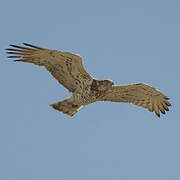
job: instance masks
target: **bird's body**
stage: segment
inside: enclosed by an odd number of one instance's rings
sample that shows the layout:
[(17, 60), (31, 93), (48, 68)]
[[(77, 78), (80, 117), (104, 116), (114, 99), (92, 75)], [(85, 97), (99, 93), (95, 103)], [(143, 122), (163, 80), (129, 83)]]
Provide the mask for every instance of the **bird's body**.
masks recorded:
[(59, 102), (55, 103), (51, 105), (53, 108), (66, 114), (72, 116), (78, 112), (80, 108), (88, 104), (98, 101), (104, 101), (121, 102), (134, 104), (134, 105), (143, 107), (147, 109), (152, 112), (155, 111), (156, 115), (160, 116), (159, 109), (165, 115), (165, 110), (168, 111), (168, 106), (172, 105), (168, 102), (168, 98), (160, 92), (150, 86), (146, 84), (142, 83), (127, 85), (116, 85), (110, 80), (102, 80), (93, 78), (87, 73), (82, 64), (82, 60), (81, 56), (67, 52), (62, 51), (52, 50), (42, 48), (28, 44), (24, 43), (25, 47), (13, 45), (9, 45), (15, 49), (7, 49), (9, 54), (13, 54), (13, 56), (9, 56), (9, 58), (20, 58), (15, 60), (30, 63), (32, 63), (36, 65), (45, 67), (59, 83), (60, 83), (72, 93), (72, 96)]

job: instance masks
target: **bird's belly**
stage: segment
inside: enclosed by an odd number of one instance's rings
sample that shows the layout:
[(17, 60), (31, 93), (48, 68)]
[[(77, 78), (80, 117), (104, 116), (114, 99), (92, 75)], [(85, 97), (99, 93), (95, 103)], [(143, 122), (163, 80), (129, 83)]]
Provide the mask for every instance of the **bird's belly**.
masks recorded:
[(77, 104), (85, 105), (95, 102), (97, 100), (96, 96), (95, 96), (91, 94), (73, 94), (74, 100)]

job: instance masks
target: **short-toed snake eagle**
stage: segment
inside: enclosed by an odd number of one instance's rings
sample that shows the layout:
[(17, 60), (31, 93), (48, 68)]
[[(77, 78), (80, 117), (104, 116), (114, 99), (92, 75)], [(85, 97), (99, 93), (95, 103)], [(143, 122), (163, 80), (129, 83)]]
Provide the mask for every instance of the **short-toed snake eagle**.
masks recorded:
[(57, 110), (70, 116), (72, 116), (78, 112), (80, 108), (88, 104), (98, 101), (105, 101), (118, 102), (129, 103), (146, 108), (147, 109), (152, 112), (155, 111), (156, 115), (160, 117), (159, 109), (165, 115), (165, 111), (169, 111), (168, 106), (172, 106), (168, 101), (169, 98), (163, 94), (159, 91), (146, 84), (142, 83), (126, 85), (116, 85), (110, 80), (104, 80), (96, 79), (90, 76), (83, 67), (82, 60), (81, 56), (67, 52), (42, 48), (25, 43), (22, 43), (26, 46), (9, 45), (14, 48), (6, 49), (8, 54), (12, 54), (12, 56), (7, 56), (10, 58), (16, 58), (15, 62), (16, 61), (20, 61), (34, 64), (40, 66), (45, 67), (52, 75), (55, 79), (72, 93), (72, 96), (57, 103), (51, 104), (52, 107)]

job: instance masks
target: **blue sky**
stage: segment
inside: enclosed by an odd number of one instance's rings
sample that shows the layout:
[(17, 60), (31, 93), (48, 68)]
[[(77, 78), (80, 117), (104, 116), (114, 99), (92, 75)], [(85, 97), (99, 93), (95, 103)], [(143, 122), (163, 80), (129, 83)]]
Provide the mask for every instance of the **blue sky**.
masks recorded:
[[(180, 65), (180, 1), (168, 0), (155, 0), (97, 1), (93, 0), (89, 1), (83, 0), (28, 1), (20, 0), (15, 1), (3, 0), (0, 7), (1, 26), (0, 57), (1, 61), (0, 72), (1, 91), (0, 95), (1, 103), (0, 140), (1, 144), (0, 153), (0, 179), (9, 180), (50, 180), (70, 180), (74, 179), (83, 180), (110, 180), (180, 180), (180, 145), (179, 141), (180, 135), (179, 129), (180, 125), (179, 111), (180, 101), (179, 69)], [(171, 99), (172, 106), (167, 114), (159, 118), (146, 110), (127, 104), (98, 102), (83, 108), (72, 118), (53, 110), (49, 105), (70, 96), (67, 90), (56, 82), (45, 69), (28, 64), (22, 63), (14, 63), (7, 58), (4, 50), (10, 44), (19, 44), (23, 42), (31, 43), (46, 48), (63, 50), (80, 54), (83, 58), (83, 63), (89, 73), (94, 77), (111, 79), (117, 84), (124, 84), (145, 82), (160, 90)]]

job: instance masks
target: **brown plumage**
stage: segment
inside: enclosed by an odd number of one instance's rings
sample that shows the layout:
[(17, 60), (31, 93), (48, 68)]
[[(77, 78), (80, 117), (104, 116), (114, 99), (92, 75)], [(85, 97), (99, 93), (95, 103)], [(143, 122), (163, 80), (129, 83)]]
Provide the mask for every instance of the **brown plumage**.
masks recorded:
[(55, 79), (72, 93), (72, 96), (66, 99), (50, 105), (55, 109), (70, 116), (72, 116), (78, 112), (80, 108), (88, 104), (98, 101), (106, 101), (117, 102), (130, 103), (137, 106), (140, 106), (147, 109), (151, 112), (155, 112), (158, 117), (160, 117), (160, 112), (165, 114), (165, 111), (169, 111), (168, 106), (172, 105), (168, 102), (169, 98), (154, 88), (148, 85), (143, 83), (127, 85), (116, 85), (110, 80), (101, 80), (93, 78), (87, 73), (83, 66), (81, 56), (67, 52), (47, 49), (39, 47), (25, 43), (22, 43), (26, 46), (9, 45), (14, 48), (6, 49), (8, 54), (10, 54), (9, 58), (17, 58), (13, 61), (20, 61), (34, 64), (36, 65), (45, 67), (52, 75)]

